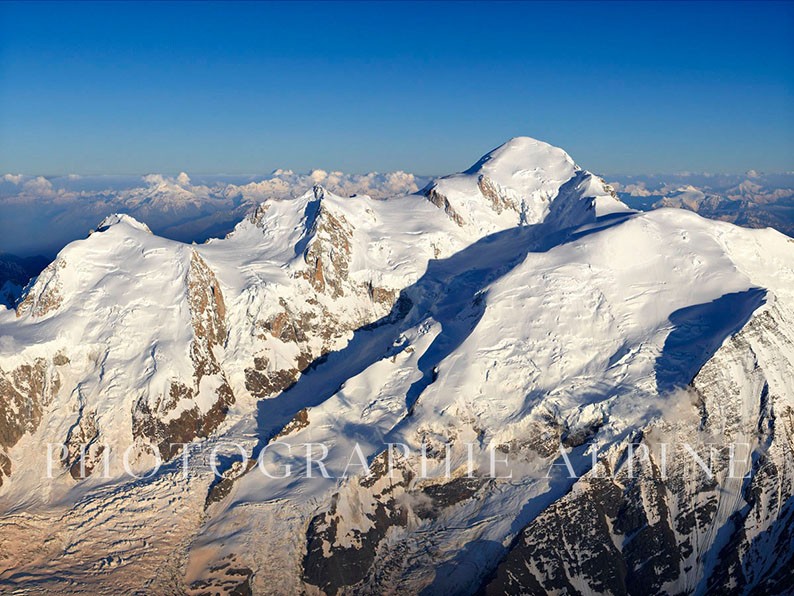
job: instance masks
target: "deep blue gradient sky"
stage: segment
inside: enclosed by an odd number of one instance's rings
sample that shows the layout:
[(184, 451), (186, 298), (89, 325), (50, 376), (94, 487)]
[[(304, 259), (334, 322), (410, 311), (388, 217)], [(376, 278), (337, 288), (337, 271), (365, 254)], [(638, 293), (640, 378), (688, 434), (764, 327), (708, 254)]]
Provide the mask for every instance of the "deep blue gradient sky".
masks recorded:
[(354, 172), (403, 169), (424, 175), (458, 171), (511, 136), (530, 135), (563, 147), (585, 168), (605, 173), (693, 171), (794, 170), (794, 3), (516, 3), (296, 3), (289, 4), (93, 3), (0, 3), (0, 171), (48, 175), (70, 173), (265, 173), (279, 166), (303, 171), (316, 167)]

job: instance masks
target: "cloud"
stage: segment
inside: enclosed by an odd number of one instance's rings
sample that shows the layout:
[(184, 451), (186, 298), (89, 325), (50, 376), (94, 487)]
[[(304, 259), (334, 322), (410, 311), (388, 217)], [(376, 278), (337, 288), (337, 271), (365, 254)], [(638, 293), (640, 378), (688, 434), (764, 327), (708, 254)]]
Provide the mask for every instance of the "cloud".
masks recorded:
[(325, 180), (328, 176), (327, 172), (323, 170), (319, 169), (311, 170), (310, 177), (314, 182), (319, 184)]
[(225, 194), (228, 197), (240, 195), (249, 200), (261, 201), (271, 198), (287, 198), (299, 196), (316, 184), (320, 184), (333, 193), (343, 196), (366, 194), (376, 198), (414, 193), (418, 190), (418, 182), (414, 175), (400, 171), (387, 173), (347, 174), (340, 171), (327, 171), (320, 169), (315, 169), (306, 174), (297, 174), (290, 170), (277, 169), (269, 178), (239, 186), (231, 184), (226, 187)]
[(387, 190), (395, 192), (408, 192), (412, 193), (417, 191), (418, 187), (416, 179), (413, 174), (400, 171), (397, 171), (386, 174), (385, 186)]
[(149, 186), (158, 186), (162, 185), (166, 183), (165, 177), (160, 174), (149, 174), (142, 177), (143, 181)]
[(41, 176), (36, 177), (25, 182), (22, 186), (23, 191), (28, 194), (33, 194), (43, 196), (52, 196), (54, 193), (52, 182)]
[(8, 173), (3, 176), (3, 180), (14, 184), (18, 186), (23, 179), (23, 174), (12, 174)]
[(185, 187), (190, 186), (191, 182), (191, 181), (187, 173), (183, 172), (182, 172), (177, 176), (176, 181), (179, 185)]

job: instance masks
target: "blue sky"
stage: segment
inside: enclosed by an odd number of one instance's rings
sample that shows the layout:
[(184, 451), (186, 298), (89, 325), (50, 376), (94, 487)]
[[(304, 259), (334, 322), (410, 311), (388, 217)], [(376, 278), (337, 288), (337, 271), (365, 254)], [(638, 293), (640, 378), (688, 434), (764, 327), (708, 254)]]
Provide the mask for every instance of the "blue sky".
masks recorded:
[(403, 169), (426, 175), (460, 170), (511, 136), (530, 135), (565, 148), (583, 167), (607, 174), (693, 171), (794, 170), (794, 3), (669, 3), (379, 3), (90, 3), (0, 3), (0, 171), (32, 174), (173, 172), (255, 174), (282, 167), (303, 171), (315, 167), (355, 172)]

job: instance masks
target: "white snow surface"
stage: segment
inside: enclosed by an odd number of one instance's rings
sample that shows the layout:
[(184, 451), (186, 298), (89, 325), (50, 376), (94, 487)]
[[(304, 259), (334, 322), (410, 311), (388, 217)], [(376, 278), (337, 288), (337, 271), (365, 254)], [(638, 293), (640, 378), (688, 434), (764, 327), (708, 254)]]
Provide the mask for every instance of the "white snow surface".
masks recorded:
[[(368, 531), (372, 496), (351, 478), (268, 478), (254, 468), (236, 481), (227, 496), (204, 511), (204, 500), (213, 477), (206, 464), (212, 447), (238, 443), (251, 453), (305, 407), (310, 424), (278, 439), (294, 450), (269, 448), (262, 461), (268, 469), (301, 465), (305, 442), (328, 445), (327, 469), (338, 475), (345, 468), (356, 442), (369, 460), (383, 452), (386, 442), (402, 442), (417, 453), (423, 440), (453, 441), (453, 470), (463, 465), (464, 443), (472, 442), (480, 458), (492, 446), (519, 442), (545, 428), (574, 432), (597, 424), (597, 440), (608, 447), (671, 412), (676, 392), (660, 391), (660, 375), (685, 386), (705, 363), (688, 356), (667, 358), (666, 343), (690, 308), (737, 294), (730, 317), (716, 325), (701, 320), (705, 335), (694, 340), (693, 354), (713, 354), (724, 340), (772, 302), (790, 314), (794, 308), (794, 241), (772, 230), (748, 230), (672, 208), (636, 213), (615, 199), (600, 179), (579, 168), (562, 149), (522, 136), (492, 151), (466, 171), (431, 182), (464, 220), (460, 226), (419, 193), (380, 198), (339, 196), (318, 185), (297, 198), (267, 198), (226, 237), (191, 246), (156, 236), (129, 215), (110, 215), (87, 238), (69, 244), (28, 291), (36, 305), (57, 291), (58, 305), (40, 316), (0, 309), (0, 370), (7, 372), (38, 359), (66, 353), (70, 363), (60, 368), (60, 389), (44, 407), (40, 424), (7, 451), (14, 470), (0, 488), (0, 532), (17, 553), (0, 548), (0, 586), (27, 582), (46, 592), (63, 594), (135, 586), (163, 593), (213, 578), (212, 567), (230, 559), (253, 570), (254, 593), (287, 593), (306, 588), (300, 573), (309, 521), (339, 492), (338, 544), (348, 547), (356, 531)], [(63, 442), (80, 410), (94, 409), (102, 440), (118, 455), (130, 447), (139, 472), (151, 465), (151, 450), (131, 433), (131, 412), (137, 400), (162, 395), (173, 378), (191, 378), (190, 346), (193, 339), (185, 278), (195, 251), (220, 282), (226, 306), (227, 339), (216, 355), (235, 394), (235, 403), (217, 432), (193, 445), (197, 466), (185, 477), (174, 462), (146, 481), (129, 481), (115, 457), (109, 480), (95, 477), (76, 483), (63, 468), (47, 480), (44, 444)], [(489, 562), (543, 507), (570, 490), (573, 480), (541, 477), (552, 459), (522, 462), (526, 476), (495, 483), (484, 499), (443, 510), (436, 519), (412, 518), (392, 535), (415, 566), (394, 579), (410, 594), (431, 585), (458, 593), (489, 571)], [(329, 355), (287, 392), (258, 401), (246, 387), (245, 371), (262, 352), (273, 362), (292, 363), (299, 353), (293, 343), (258, 336), (255, 323), (279, 311), (280, 300), (307, 310), (322, 308), (355, 330), (334, 341)], [(316, 218), (347, 222), (351, 231), (346, 288), (372, 286), (402, 292), (413, 304), (406, 317), (363, 328), (389, 312), (348, 288), (341, 297), (315, 291), (303, 276), (306, 250), (320, 238)], [(434, 571), (476, 540), (497, 546), (468, 551), (467, 567), (441, 581)], [(478, 186), (483, 175), (518, 209), (495, 210)], [(195, 402), (206, 412), (214, 386), (203, 387)], [(784, 397), (794, 406), (794, 383), (786, 377)], [(151, 182), (164, 185), (189, 183), (187, 179)], [(424, 536), (433, 536), (433, 549), (423, 549)]]

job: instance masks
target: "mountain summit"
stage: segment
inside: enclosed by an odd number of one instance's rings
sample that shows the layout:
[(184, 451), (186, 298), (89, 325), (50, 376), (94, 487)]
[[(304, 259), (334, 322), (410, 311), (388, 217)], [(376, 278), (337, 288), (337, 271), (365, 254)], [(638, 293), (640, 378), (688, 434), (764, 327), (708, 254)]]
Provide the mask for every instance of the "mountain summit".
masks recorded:
[[(637, 213), (620, 202), (602, 179), (578, 167), (562, 149), (519, 136), (485, 155), (468, 170), (434, 180), (420, 192), (381, 199), (340, 196), (318, 186), (295, 198), (266, 198), (225, 237), (194, 246), (161, 238), (127, 215), (107, 217), (89, 237), (69, 244), (26, 291), (16, 310), (0, 308), (0, 588), (56, 594), (142, 591), (167, 594), (569, 593), (649, 594), (782, 593), (793, 583), (794, 241), (772, 230), (748, 230), (671, 208)], [(689, 445), (672, 461), (659, 449)], [(746, 457), (731, 457), (728, 444), (744, 446)]]
[(626, 206), (619, 202), (612, 191), (602, 180), (579, 168), (565, 151), (529, 137), (516, 137), (485, 155), (466, 171), (433, 181), (424, 189), (425, 197), (444, 210), (457, 225), (474, 227), (480, 235), (520, 225), (536, 224), (550, 218), (555, 220), (555, 225), (560, 228), (573, 226), (610, 212), (628, 210)]

